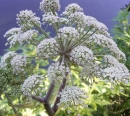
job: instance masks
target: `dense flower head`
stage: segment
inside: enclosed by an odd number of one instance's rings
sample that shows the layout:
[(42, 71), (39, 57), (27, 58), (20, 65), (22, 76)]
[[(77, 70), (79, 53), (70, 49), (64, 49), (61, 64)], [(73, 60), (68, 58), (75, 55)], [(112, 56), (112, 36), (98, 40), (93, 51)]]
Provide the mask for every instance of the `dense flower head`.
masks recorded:
[(13, 35), (8, 38), (6, 44), (4, 45), (7, 45), (5, 46), (10, 45), (10, 49), (11, 48), (18, 43), (19, 43), (19, 40), (21, 36), (21, 32), (20, 32), (17, 34)]
[(98, 21), (93, 17), (89, 16), (85, 16), (86, 27), (87, 26), (92, 26), (94, 31), (95, 30), (96, 30), (103, 34), (107, 36), (109, 36), (109, 33), (107, 32), (108, 30), (107, 26), (104, 24)]
[(67, 40), (72, 41), (70, 40), (74, 41), (78, 39), (79, 38), (79, 34), (77, 30), (75, 28), (71, 27), (62, 27), (64, 28), (60, 28), (58, 31), (57, 37), (60, 39)]
[[(96, 33), (92, 34), (89, 38), (89, 40), (84, 41), (87, 43), (89, 43), (94, 42), (99, 45), (105, 48), (108, 48), (110, 50), (111, 54), (112, 54), (119, 60), (124, 60), (125, 62), (126, 58), (125, 55), (121, 50), (120, 51), (117, 45), (113, 40), (114, 39), (105, 36), (101, 34), (97, 34)], [(89, 33), (90, 34), (93, 32)]]
[(73, 22), (75, 24), (79, 27), (81, 27), (85, 28), (86, 26), (85, 14), (82, 12), (76, 12), (72, 14), (68, 17), (71, 21), (73, 25)]
[[(22, 89), (21, 90), (24, 95), (30, 97), (33, 95), (35, 95), (40, 94), (41, 90), (40, 88), (40, 84), (41, 84), (44, 77), (40, 75), (31, 75), (33, 76), (29, 76), (24, 82), (22, 86)], [(42, 89), (43, 91), (43, 88)]]
[(29, 29), (33, 27), (34, 27), (34, 26), (33, 22), (34, 23), (40, 26), (41, 26), (40, 19), (40, 18), (35, 16), (35, 12), (34, 14), (31, 10), (23, 10), (22, 12), (21, 10), (19, 14), (17, 14), (17, 21), (18, 25), (24, 28), (28, 28), (26, 29), (30, 28)]
[[(94, 42), (98, 44), (99, 45), (103, 46), (104, 47), (108, 47), (108, 48), (113, 45), (113, 46), (117, 46), (116, 43), (111, 39), (113, 38), (110, 38), (104, 35), (95, 33), (93, 34), (89, 37), (89, 42)], [(89, 33), (90, 34), (93, 32)]]
[(51, 25), (55, 23), (58, 23), (59, 21), (59, 17), (50, 13), (47, 13), (43, 15), (43, 20), (42, 18), (43, 24), (48, 23), (50, 24), (48, 25)]
[(21, 73), (25, 74), (26, 72), (27, 71), (23, 68), (26, 68), (27, 62), (26, 57), (22, 55), (17, 55), (13, 57), (10, 62), (12, 67), (12, 72), (17, 75)]
[(87, 63), (91, 62), (93, 59), (93, 53), (90, 49), (85, 46), (79, 46), (75, 47), (71, 52), (70, 55), (70, 57), (71, 55), (70, 60), (73, 61), (79, 65), (82, 65), (83, 66)]
[(27, 30), (26, 32), (20, 31), (17, 33), (9, 37), (8, 37), (7, 41), (6, 46), (9, 45), (10, 45), (10, 48), (17, 44), (17, 43), (22, 45), (25, 44), (30, 44), (33, 39), (34, 36), (37, 35), (38, 35), (38, 31), (36, 30)]
[(1, 58), (0, 67), (1, 68), (5, 70), (7, 69), (7, 65), (10, 64), (10, 60), (15, 56), (18, 54), (14, 51), (10, 51), (8, 52)]
[(102, 69), (102, 73), (103, 77), (105, 77), (107, 80), (107, 76), (113, 83), (115, 79), (117, 81), (118, 81), (122, 82), (121, 81), (125, 82), (128, 81), (128, 78), (130, 75), (129, 71), (125, 65), (119, 62), (118, 61), (117, 59), (110, 55), (104, 55), (104, 61), (107, 62), (106, 67), (105, 69)]
[(116, 56), (115, 57), (118, 59), (116, 60), (121, 60), (126, 61), (126, 57), (124, 53), (116, 46), (113, 46), (109, 48), (112, 54)]
[(78, 87), (76, 86), (67, 86), (61, 91), (63, 92), (60, 92), (59, 96), (61, 97), (60, 102), (58, 105), (60, 106), (62, 103), (64, 106), (64, 108), (68, 108), (69, 107), (81, 105), (83, 107), (87, 107), (86, 103), (85, 105), (85, 101), (87, 98), (87, 92), (86, 92)]
[(66, 18), (62, 18), (64, 17), (60, 18), (59, 19), (59, 23), (64, 24), (69, 24), (69, 20)]
[(62, 15), (69, 15), (74, 13), (77, 12), (83, 11), (83, 10), (78, 4), (74, 3), (73, 3), (71, 4), (70, 4), (66, 7), (64, 13), (63, 11)]
[(57, 47), (58, 45), (55, 39), (53, 38), (49, 39), (45, 39), (38, 44), (37, 47), (37, 51), (36, 49), (38, 56), (46, 58), (52, 57), (58, 54), (57, 53), (58, 48)]
[(41, 11), (48, 12), (50, 12), (54, 10), (60, 10), (60, 4), (59, 0), (42, 0), (40, 3), (40, 7)]
[(15, 27), (7, 31), (4, 35), (4, 37), (9, 37), (16, 34), (21, 31), (21, 28), (17, 28)]
[(49, 66), (48, 71), (48, 77), (51, 82), (57, 82), (62, 81), (63, 78), (66, 78), (70, 71), (70, 69), (63, 64), (61, 64), (58, 62), (56, 63), (54, 63)]
[(84, 66), (80, 74), (81, 78), (85, 77), (90, 78), (99, 77), (101, 74), (102, 68), (101, 70), (100, 64), (99, 64), (95, 62), (90, 62), (92, 63), (89, 63), (85, 65)]
[(117, 67), (108, 67), (103, 70), (102, 69), (102, 74), (105, 79), (108, 79), (112, 82), (117, 81), (126, 83), (129, 82), (129, 78), (128, 78), (130, 75), (129, 71), (124, 64), (119, 63), (119, 66)]
[(18, 40), (21, 45), (25, 43), (30, 44), (30, 43), (33, 39), (34, 34), (35, 35), (38, 35), (38, 31), (36, 30), (29, 30), (21, 34), (20, 38), (18, 39), (20, 40)]
[[(95, 18), (91, 16), (86, 15), (88, 16), (86, 16), (85, 14), (85, 19), (88, 26), (92, 25), (93, 20), (94, 21), (97, 21), (96, 18)], [(89, 23), (90, 23), (90, 24), (89, 25)]]
[(104, 62), (108, 63), (106, 64), (108, 68), (109, 67), (116, 66), (114, 67), (118, 66), (119, 62), (116, 58), (110, 55), (104, 55)]
[(94, 27), (103, 32), (108, 31), (108, 29), (106, 25), (100, 22), (95, 21), (93, 24)]

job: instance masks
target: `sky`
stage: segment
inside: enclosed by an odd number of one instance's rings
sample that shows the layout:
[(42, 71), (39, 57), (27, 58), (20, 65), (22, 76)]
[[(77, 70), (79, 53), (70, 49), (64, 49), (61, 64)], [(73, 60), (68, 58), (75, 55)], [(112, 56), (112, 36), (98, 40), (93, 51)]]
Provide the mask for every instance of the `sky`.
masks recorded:
[[(66, 8), (64, 7), (71, 3), (77, 3), (84, 9), (84, 13), (87, 15), (95, 17), (97, 20), (105, 24), (106, 24), (109, 29), (109, 31), (113, 28), (114, 24), (115, 23), (111, 20), (116, 16), (117, 16), (117, 13), (120, 9), (121, 8), (125, 6), (125, 4), (126, 4), (130, 3), (130, 0), (60, 0), (61, 6), (61, 11), (58, 13), (60, 13)], [(26, 9), (31, 10), (36, 13), (37, 16), (42, 17), (42, 13), (43, 14), (39, 9), (39, 4), (41, 0), (0, 0), (0, 55), (3, 55), (4, 53), (5, 46), (6, 40), (7, 39), (2, 36), (6, 33), (5, 32), (14, 27), (18, 27), (16, 21), (16, 14), (18, 14), (21, 10), (25, 10)]]

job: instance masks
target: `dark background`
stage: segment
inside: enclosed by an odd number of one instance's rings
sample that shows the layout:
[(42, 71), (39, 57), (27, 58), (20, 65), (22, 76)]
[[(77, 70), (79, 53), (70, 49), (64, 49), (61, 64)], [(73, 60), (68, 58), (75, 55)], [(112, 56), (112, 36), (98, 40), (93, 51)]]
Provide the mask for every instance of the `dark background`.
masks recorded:
[[(110, 31), (114, 25), (114, 23), (112, 20), (117, 14), (117, 13), (120, 9), (121, 8), (125, 6), (125, 4), (128, 4), (130, 0), (60, 0), (61, 6), (61, 10), (59, 13), (64, 10), (65, 6), (66, 6), (69, 4), (74, 2), (77, 3), (83, 8), (86, 15), (89, 15), (94, 17), (101, 22), (102, 22), (108, 26), (109, 30)], [(6, 47), (5, 48), (6, 38), (3, 38), (4, 33), (8, 30), (14, 27), (17, 27), (16, 20), (16, 14), (20, 13), (18, 12), (26, 9), (31, 10), (37, 14), (37, 16), (41, 17), (43, 13), (39, 10), (39, 4), (41, 0), (0, 0), (0, 55), (3, 55), (4, 52), (3, 51)]]

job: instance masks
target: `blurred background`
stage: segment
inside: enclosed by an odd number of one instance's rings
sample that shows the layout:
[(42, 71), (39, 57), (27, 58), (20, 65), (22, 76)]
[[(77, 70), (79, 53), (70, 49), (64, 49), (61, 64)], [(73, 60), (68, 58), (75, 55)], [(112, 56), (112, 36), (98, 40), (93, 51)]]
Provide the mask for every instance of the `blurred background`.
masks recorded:
[[(111, 20), (116, 16), (118, 11), (122, 8), (126, 6), (125, 5), (129, 3), (130, 0), (60, 0), (61, 2), (61, 12), (60, 10), (59, 15), (64, 9), (67, 5), (74, 2), (77, 3), (83, 8), (86, 15), (89, 15), (94, 17), (99, 21), (107, 25), (109, 29), (109, 33), (110, 32), (114, 25), (114, 21)], [(42, 17), (42, 13), (43, 14), (39, 9), (39, 4), (41, 0), (0, 0), (0, 55), (3, 55), (4, 53), (4, 51), (3, 51), (6, 47), (5, 48), (6, 38), (3, 38), (3, 36), (5, 33), (5, 32), (14, 27), (18, 27), (16, 23), (16, 14), (20, 13), (18, 12), (26, 9), (31, 10), (36, 13), (37, 16)], [(53, 35), (53, 32), (52, 33)]]

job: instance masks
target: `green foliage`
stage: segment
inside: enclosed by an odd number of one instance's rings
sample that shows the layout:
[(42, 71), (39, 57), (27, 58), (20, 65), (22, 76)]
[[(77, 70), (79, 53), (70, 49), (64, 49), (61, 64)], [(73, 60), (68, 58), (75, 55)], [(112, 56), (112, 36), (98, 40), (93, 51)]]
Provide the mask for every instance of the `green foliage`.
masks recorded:
[[(90, 86), (83, 83), (82, 84), (83, 88), (88, 90), (88, 98), (86, 102), (88, 104), (88, 108), (86, 109), (81, 109), (80, 111), (78, 105), (77, 108), (76, 106), (77, 110), (76, 112), (70, 112), (72, 113), (68, 116), (77, 116), (77, 114), (80, 114), (82, 116), (126, 116), (124, 115), (129, 116), (130, 114), (130, 84), (118, 83), (112, 88), (112, 84), (109, 82), (101, 81), (97, 80), (97, 83), (93, 83), (93, 84), (90, 88)], [(66, 116), (67, 113), (68, 115), (68, 109), (63, 112), (61, 108), (61, 110), (57, 112), (59, 113), (55, 115), (58, 116)], [(73, 111), (74, 110), (70, 109), (69, 110)]]
[(127, 8), (123, 9), (119, 11), (117, 17), (115, 17), (114, 21), (116, 21), (116, 23), (113, 29), (113, 31), (114, 37), (117, 42), (118, 47), (123, 51), (126, 55), (127, 60), (126, 65), (130, 71), (130, 12), (128, 10), (130, 6)]
[[(5, 95), (7, 93), (13, 104), (13, 105), (16, 109), (19, 114), (16, 115), (19, 116), (44, 116), (42, 115), (46, 116), (43, 105), (38, 102), (34, 101), (33, 102), (27, 101), (25, 97), (22, 95), (21, 90), (21, 86), (26, 78), (29, 76), (27, 75), (15, 75), (11, 73), (13, 72), (9, 69), (5, 71), (1, 69), (0, 70), (0, 116), (14, 116), (14, 112), (11, 105), (10, 104)], [(34, 60), (36, 61), (31, 63), (35, 65), (28, 65), (26, 68), (26, 72), (27, 70), (29, 75), (30, 73), (30, 75), (35, 73), (40, 74), (45, 74), (45, 71), (47, 67), (44, 66), (49, 65), (49, 62), (45, 61), (42, 59), (36, 59)], [(16, 46), (15, 46), (10, 49), (6, 49), (5, 51), (9, 51), (16, 50), (19, 54), (23, 54), (30, 58), (28, 58), (28, 62), (32, 61), (33, 57), (36, 56), (36, 47), (32, 45), (26, 45), (23, 47), (22, 47), (18, 45)], [(46, 38), (42, 35), (35, 39), (38, 40), (38, 39), (40, 40)], [(46, 78), (43, 83), (45, 83), (42, 85), (48, 85), (48, 81)], [(47, 89), (47, 86), (43, 87), (43, 88)], [(42, 67), (42, 68), (39, 67), (43, 66)], [(44, 92), (43, 95), (45, 94)]]

